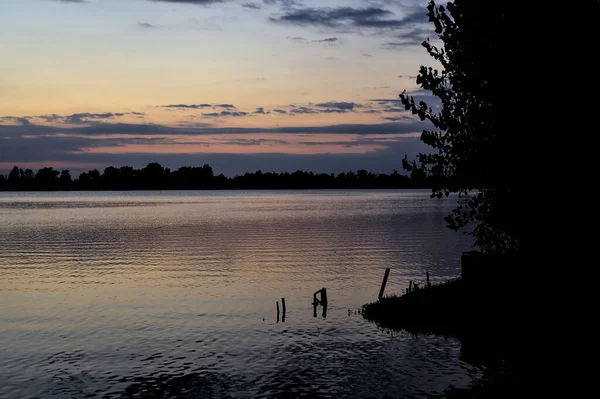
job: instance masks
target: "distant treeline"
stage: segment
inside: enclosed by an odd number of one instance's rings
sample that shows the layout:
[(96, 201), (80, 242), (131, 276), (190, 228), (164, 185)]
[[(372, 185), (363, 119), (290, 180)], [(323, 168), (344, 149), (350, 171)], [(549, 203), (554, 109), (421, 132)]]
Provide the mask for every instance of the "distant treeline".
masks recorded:
[(418, 171), (406, 176), (395, 171), (391, 174), (375, 174), (365, 170), (351, 171), (346, 173), (330, 174), (299, 171), (288, 173), (263, 172), (247, 173), (233, 177), (227, 177), (221, 174), (215, 176), (212, 167), (206, 164), (201, 167), (182, 167), (173, 172), (158, 163), (151, 163), (140, 170), (129, 166), (117, 167), (107, 167), (102, 174), (96, 169), (80, 174), (78, 178), (73, 179), (69, 170), (57, 170), (51, 167), (42, 168), (35, 173), (30, 169), (23, 170), (16, 165), (8, 175), (0, 175), (0, 191), (47, 191), (90, 190), (192, 190), (215, 189), (344, 189), (388, 188), (421, 188), (430, 187), (429, 179)]

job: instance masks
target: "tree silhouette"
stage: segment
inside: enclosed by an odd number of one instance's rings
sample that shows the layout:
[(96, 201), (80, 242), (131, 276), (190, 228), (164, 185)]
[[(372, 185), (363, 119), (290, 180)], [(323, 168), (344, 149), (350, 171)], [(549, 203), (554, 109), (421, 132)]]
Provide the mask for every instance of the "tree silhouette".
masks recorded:
[(432, 198), (455, 193), (467, 195), (446, 219), (449, 227), (456, 230), (475, 222), (473, 233), (475, 244), (485, 252), (506, 253), (518, 250), (520, 233), (519, 217), (515, 211), (517, 199), (512, 180), (516, 175), (514, 141), (511, 147), (510, 132), (499, 131), (496, 119), (499, 107), (499, 80), (496, 65), (506, 45), (502, 27), (506, 24), (503, 4), (479, 0), (456, 0), (445, 7), (436, 5), (432, 0), (427, 7), (429, 20), (433, 25), (444, 47), (438, 48), (428, 40), (422, 43), (428, 53), (444, 68), (440, 70), (431, 67), (421, 66), (416, 82), (442, 101), (441, 112), (435, 112), (423, 101), (417, 102), (404, 91), (399, 97), (406, 109), (432, 123), (436, 130), (425, 130), (421, 136), (421, 140), (436, 151), (418, 155), (419, 166), (404, 159), (403, 166), (405, 170), (412, 172), (412, 177), (422, 177), (424, 173), (430, 176), (434, 186)]
[(9, 183), (13, 183), (13, 184), (21, 180), (21, 175), (20, 170), (16, 164), (8, 175), (7, 179)]
[(412, 177), (400, 174), (396, 169), (392, 174), (377, 174), (363, 169), (338, 174), (316, 173), (299, 170), (292, 173), (286, 172), (280, 173), (258, 171), (228, 178), (222, 174), (215, 176), (212, 167), (206, 163), (200, 167), (183, 166), (173, 172), (158, 163), (151, 163), (140, 170), (129, 166), (118, 167), (108, 166), (101, 175), (96, 169), (81, 173), (77, 179), (72, 178), (69, 170), (58, 171), (52, 168), (42, 168), (35, 174), (29, 169), (23, 170), (15, 166), (8, 176), (0, 175), (0, 190), (170, 190), (243, 189), (247, 190), (264, 189), (377, 189), (422, 188), (431, 187), (429, 177), (416, 171), (411, 173)]

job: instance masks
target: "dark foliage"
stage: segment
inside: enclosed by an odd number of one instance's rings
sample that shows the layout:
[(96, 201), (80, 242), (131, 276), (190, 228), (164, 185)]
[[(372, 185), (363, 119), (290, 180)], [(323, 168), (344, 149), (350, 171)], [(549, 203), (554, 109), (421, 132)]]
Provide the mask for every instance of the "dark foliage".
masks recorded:
[(291, 173), (262, 172), (248, 173), (230, 178), (223, 175), (215, 175), (211, 166), (205, 164), (201, 167), (182, 167), (173, 172), (158, 163), (151, 163), (140, 170), (129, 166), (117, 167), (107, 167), (102, 174), (96, 169), (80, 174), (78, 179), (73, 180), (68, 170), (59, 171), (52, 168), (42, 168), (35, 174), (30, 169), (24, 170), (15, 166), (7, 176), (0, 175), (0, 190), (13, 191), (83, 190), (192, 190), (215, 189), (242, 189), (246, 190), (261, 189), (370, 189), (421, 188), (432, 187), (429, 178), (421, 173), (412, 173), (410, 177), (395, 171), (391, 174), (376, 174), (363, 170), (337, 174), (316, 174), (312, 172), (298, 171)]
[(428, 53), (442, 66), (442, 70), (421, 66), (416, 82), (442, 101), (441, 112), (436, 112), (423, 101), (418, 103), (404, 92), (399, 96), (406, 109), (433, 124), (435, 130), (422, 132), (421, 140), (436, 151), (418, 155), (418, 165), (404, 160), (403, 167), (409, 171), (422, 170), (431, 176), (434, 186), (432, 197), (440, 197), (451, 193), (472, 194), (462, 201), (446, 219), (449, 227), (458, 230), (474, 222), (473, 234), (476, 246), (489, 253), (509, 253), (519, 250), (521, 233), (521, 218), (517, 209), (518, 198), (516, 179), (524, 163), (520, 162), (519, 149), (511, 132), (500, 128), (504, 98), (500, 97), (502, 74), (497, 67), (508, 51), (506, 6), (502, 3), (479, 0), (456, 0), (445, 7), (431, 2), (428, 7), (428, 15), (443, 45), (440, 49), (427, 40), (423, 44)]

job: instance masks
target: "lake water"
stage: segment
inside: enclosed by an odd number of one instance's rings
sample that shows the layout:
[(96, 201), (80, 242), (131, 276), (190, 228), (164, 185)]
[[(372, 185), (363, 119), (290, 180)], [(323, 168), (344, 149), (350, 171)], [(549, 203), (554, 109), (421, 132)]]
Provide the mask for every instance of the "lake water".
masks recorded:
[[(376, 300), (386, 266), (392, 269), (385, 293), (402, 292), (411, 280), (423, 281), (428, 270), (434, 283), (460, 275), (460, 253), (469, 248), (468, 239), (445, 228), (443, 219), (457, 199), (430, 200), (428, 191), (333, 191), (223, 192), (0, 193), (0, 398), (261, 397), (421, 397), (442, 392), (450, 386), (467, 387), (478, 372), (459, 359), (461, 346), (457, 340), (384, 331), (355, 313), (364, 303)], [(329, 303), (327, 317), (313, 315), (312, 294), (323, 286), (327, 288)], [(276, 302), (285, 297), (287, 312), (285, 321), (277, 320)]]

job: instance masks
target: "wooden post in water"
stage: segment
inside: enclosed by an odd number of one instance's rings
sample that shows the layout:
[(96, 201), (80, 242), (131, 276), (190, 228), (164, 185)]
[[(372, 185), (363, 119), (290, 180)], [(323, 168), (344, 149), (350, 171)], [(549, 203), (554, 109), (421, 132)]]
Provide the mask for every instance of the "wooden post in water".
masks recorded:
[(427, 270), (426, 274), (426, 278), (427, 282), (426, 281), (427, 287), (428, 288), (432, 287), (431, 286), (429, 277), (429, 273)]
[(412, 279), (409, 283), (409, 288), (408, 292), (411, 293), (413, 289), (413, 284)]
[(285, 322), (286, 313), (286, 309), (285, 298), (281, 298), (282, 304), (282, 322)]
[(280, 312), (279, 305), (279, 301), (276, 301), (277, 313), (277, 323), (279, 322)]
[(325, 319), (327, 316), (327, 311), (328, 305), (327, 292), (326, 288), (323, 287), (321, 291), (321, 303), (323, 307), (323, 310), (322, 315)]
[(383, 296), (388, 278), (390, 272), (390, 268), (386, 268), (385, 274), (384, 277), (379, 294), (378, 300), (379, 298), (380, 302), (381, 300), (383, 297)]
[(321, 304), (325, 307), (327, 307), (328, 301), (327, 296), (327, 292), (326, 288), (322, 288), (321, 293)]

